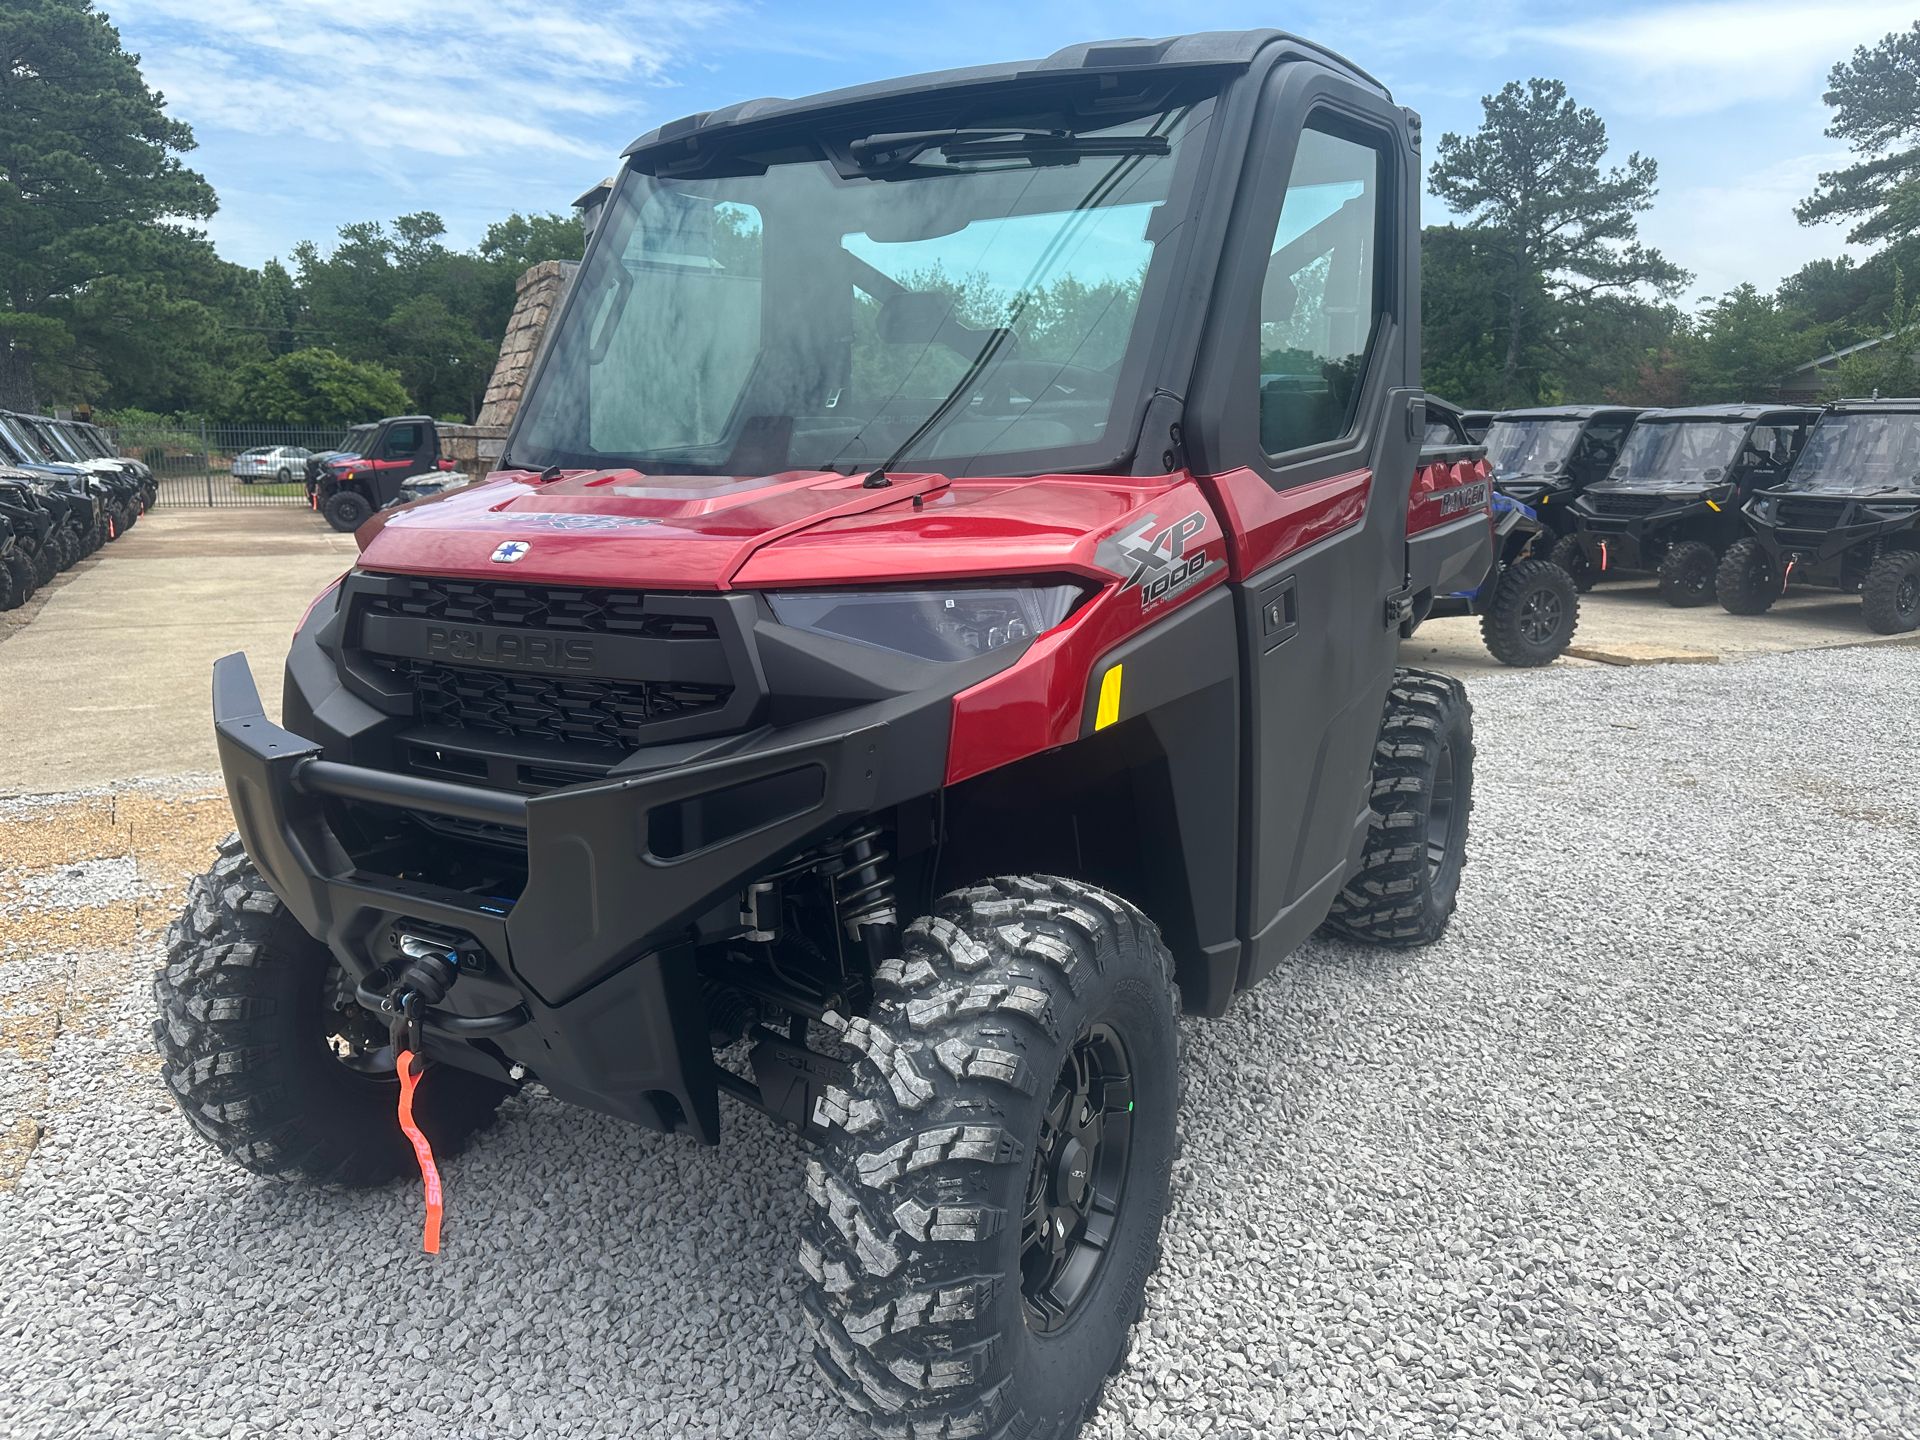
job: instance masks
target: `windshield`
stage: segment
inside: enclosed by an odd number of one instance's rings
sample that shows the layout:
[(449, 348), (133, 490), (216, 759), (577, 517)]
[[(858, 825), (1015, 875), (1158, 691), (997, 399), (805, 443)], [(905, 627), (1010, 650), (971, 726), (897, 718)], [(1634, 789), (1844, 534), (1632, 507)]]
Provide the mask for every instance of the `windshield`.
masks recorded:
[(1904, 413), (1841, 413), (1824, 416), (1815, 426), (1785, 485), (1792, 490), (1825, 490), (1856, 494), (1871, 494), (1891, 490), (1920, 491), (1920, 412)]
[(0, 415), (0, 433), (4, 433), (11, 449), (15, 452), (20, 463), (41, 464), (46, 463), (45, 448), (36, 433), (19, 417), (11, 415)]
[(1580, 437), (1585, 422), (1575, 418), (1498, 420), (1492, 425), (1484, 440), (1489, 461), (1498, 475), (1545, 474), (1565, 465)]
[(374, 436), (377, 427), (373, 425), (365, 425), (350, 428), (340, 443), (340, 453), (361, 457), (365, 456)]
[(1155, 263), (1163, 241), (1180, 228), (1169, 196), (1212, 103), (1204, 95), (1168, 105), (1157, 110), (1050, 132), (997, 128), (874, 136), (725, 159), (726, 178), (666, 179), (629, 169), (608, 204), (545, 363), (522, 410), (509, 453), (514, 466), (627, 466), (653, 473), (761, 474), (793, 469), (873, 469), (905, 446), (901, 461), (961, 474), (975, 457), (1027, 455), (1026, 469), (1090, 467), (1124, 452), (1133, 439), (1122, 378), (1143, 301), (1168, 266)]
[(1751, 428), (1750, 421), (1730, 422), (1680, 421), (1639, 423), (1633, 428), (1608, 479), (1628, 483), (1654, 481), (1693, 486), (1720, 480), (1738, 458)]
[(29, 422), (38, 434), (42, 436), (58, 457), (66, 461), (77, 461), (85, 459), (61, 432), (58, 426), (45, 422)]

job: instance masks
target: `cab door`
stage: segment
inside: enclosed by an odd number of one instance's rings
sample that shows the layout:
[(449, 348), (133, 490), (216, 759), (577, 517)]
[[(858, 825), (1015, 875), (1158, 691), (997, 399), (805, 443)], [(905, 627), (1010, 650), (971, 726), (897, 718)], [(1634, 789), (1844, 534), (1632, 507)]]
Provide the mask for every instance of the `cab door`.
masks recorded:
[(1228, 532), (1242, 658), (1241, 985), (1260, 980), (1321, 923), (1359, 856), (1368, 826), (1372, 752), (1397, 653), (1399, 606), (1405, 595), (1407, 502), (1425, 424), (1418, 391), (1418, 153), (1415, 126), (1384, 97), (1310, 62), (1294, 61), (1268, 74), (1216, 286), (1189, 411), (1196, 464)]

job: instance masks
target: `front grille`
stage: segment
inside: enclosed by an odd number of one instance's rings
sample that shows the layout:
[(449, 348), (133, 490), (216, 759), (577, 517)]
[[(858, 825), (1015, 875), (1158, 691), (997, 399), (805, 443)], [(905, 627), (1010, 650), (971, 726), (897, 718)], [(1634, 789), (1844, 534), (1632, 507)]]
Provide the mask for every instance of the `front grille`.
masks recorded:
[(713, 620), (708, 616), (656, 612), (646, 595), (630, 592), (419, 578), (387, 581), (384, 592), (367, 596), (363, 614), (574, 633), (603, 633), (667, 639), (713, 639), (717, 633)]
[(1844, 498), (1832, 499), (1798, 496), (1780, 498), (1773, 518), (1778, 527), (1788, 529), (1824, 530), (1833, 528), (1840, 523), (1850, 502)]
[(403, 659), (392, 663), (393, 672), (411, 682), (421, 723), (502, 737), (628, 751), (643, 743), (643, 728), (651, 723), (703, 713), (724, 706), (732, 691), (730, 686), (569, 677), (561, 678), (457, 667), (429, 661)]
[(1587, 500), (1597, 513), (1612, 516), (1635, 516), (1653, 513), (1667, 503), (1660, 494), (1619, 491), (1588, 491)]

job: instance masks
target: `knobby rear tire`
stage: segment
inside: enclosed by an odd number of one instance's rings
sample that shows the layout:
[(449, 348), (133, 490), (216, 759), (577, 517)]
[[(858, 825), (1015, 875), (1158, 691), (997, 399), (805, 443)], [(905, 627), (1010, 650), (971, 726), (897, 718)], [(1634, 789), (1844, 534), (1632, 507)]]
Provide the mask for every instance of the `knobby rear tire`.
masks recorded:
[[(1404, 668), (1396, 671), (1386, 705), (1373, 763), (1370, 800), (1372, 815), (1361, 866), (1337, 897), (1327, 923), (1329, 930), (1346, 938), (1394, 948), (1432, 944), (1444, 934), (1457, 903), (1472, 804), (1474, 750), (1471, 705), (1459, 680), (1437, 672)], [(1446, 804), (1443, 844), (1434, 845), (1431, 826), (1440, 803)]]

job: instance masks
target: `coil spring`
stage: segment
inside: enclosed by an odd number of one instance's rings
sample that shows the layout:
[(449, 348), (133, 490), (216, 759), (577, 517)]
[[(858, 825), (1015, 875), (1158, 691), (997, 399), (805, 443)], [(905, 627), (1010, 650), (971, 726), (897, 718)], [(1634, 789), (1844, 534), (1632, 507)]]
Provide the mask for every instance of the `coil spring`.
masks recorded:
[(832, 889), (836, 915), (850, 937), (859, 938), (862, 928), (871, 925), (892, 925), (898, 922), (891, 852), (883, 847), (884, 830), (878, 825), (867, 825), (847, 835), (835, 847), (835, 856), (841, 866), (834, 874)]

